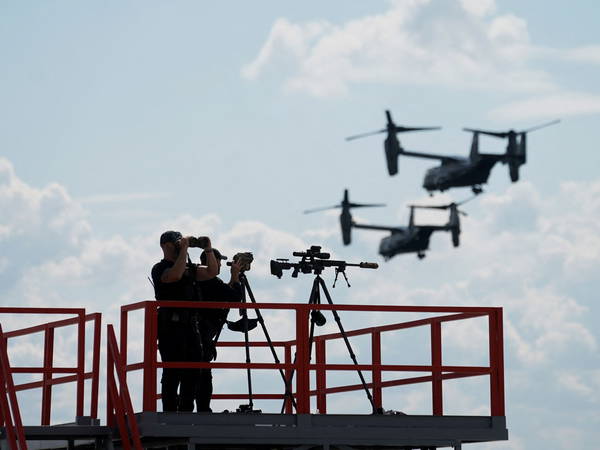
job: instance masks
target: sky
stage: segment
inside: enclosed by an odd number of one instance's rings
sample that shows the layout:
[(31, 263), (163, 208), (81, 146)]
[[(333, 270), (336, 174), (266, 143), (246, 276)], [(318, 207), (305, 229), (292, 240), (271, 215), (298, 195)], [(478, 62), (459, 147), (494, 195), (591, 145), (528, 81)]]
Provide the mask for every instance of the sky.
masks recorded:
[[(317, 244), (341, 260), (379, 262), (379, 270), (350, 272), (351, 288), (335, 287), (336, 302), (354, 303), (454, 306), (501, 306), (504, 310), (508, 442), (469, 446), (475, 449), (544, 449), (593, 448), (600, 437), (600, 370), (597, 293), (600, 289), (600, 153), (596, 147), (600, 137), (600, 60), (599, 5), (591, 1), (411, 0), (356, 2), (299, 2), (157, 2), (4, 2), (0, 7), (0, 299), (2, 306), (84, 307), (104, 314), (104, 323), (117, 323), (119, 306), (154, 297), (146, 276), (161, 256), (157, 238), (165, 229), (179, 229), (185, 234), (208, 235), (225, 254), (251, 250), (256, 257), (250, 277), (258, 301), (304, 302), (312, 280), (269, 276), (268, 261)], [(353, 211), (356, 221), (386, 225), (406, 225), (409, 202), (447, 203), (470, 197), (469, 189), (455, 189), (430, 198), (421, 187), (423, 174), (435, 161), (401, 158), (399, 175), (387, 176), (381, 135), (346, 143), (344, 137), (385, 127), (385, 109), (389, 109), (398, 125), (443, 127), (441, 131), (400, 135), (403, 145), (410, 150), (467, 156), (471, 138), (461, 128), (522, 129), (560, 117), (561, 123), (528, 135), (528, 159), (518, 183), (511, 184), (506, 166), (495, 166), (483, 195), (463, 206), (461, 246), (453, 249), (447, 233), (434, 234), (425, 260), (402, 254), (385, 263), (376, 250), (385, 232), (354, 231), (352, 246), (342, 246), (336, 211), (303, 216), (303, 209), (336, 204), (347, 187), (354, 202), (386, 202), (387, 207)], [(488, 404), (484, 393), (453, 382), (447, 387), (451, 410), (479, 415)], [(480, 325), (461, 330), (448, 328), (449, 358), (468, 359), (481, 350), (474, 341)], [(423, 391), (389, 393), (389, 408), (415, 414), (428, 412)], [(396, 357), (423, 357), (400, 336), (385, 347)], [(29, 342), (10, 354), (18, 362), (39, 356), (39, 348)], [(445, 223), (445, 212), (418, 212), (417, 223)], [(503, 141), (482, 137), (481, 147), (484, 152), (503, 152)], [(348, 328), (385, 319), (348, 317)], [(276, 334), (284, 332), (290, 317), (274, 316)], [(19, 325), (19, 319), (1, 320), (4, 328)], [(234, 380), (223, 374), (218, 388)], [(69, 359), (66, 350), (56, 358)]]

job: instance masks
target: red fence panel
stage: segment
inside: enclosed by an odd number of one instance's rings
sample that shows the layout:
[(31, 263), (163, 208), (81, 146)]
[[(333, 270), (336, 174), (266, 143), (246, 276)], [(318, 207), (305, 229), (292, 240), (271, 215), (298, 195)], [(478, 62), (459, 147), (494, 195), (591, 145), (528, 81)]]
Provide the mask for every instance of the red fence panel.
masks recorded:
[[(10, 367), (11, 374), (42, 374), (42, 380), (25, 383), (15, 385), (15, 391), (22, 391), (32, 389), (41, 389), (41, 425), (49, 425), (51, 417), (52, 393), (52, 386), (67, 383), (76, 383), (75, 416), (84, 416), (85, 380), (91, 379), (90, 402), (89, 416), (97, 419), (98, 411), (98, 397), (100, 361), (101, 313), (86, 314), (83, 308), (26, 308), (0, 307), (0, 314), (57, 315), (73, 315), (74, 317), (15, 330), (8, 331), (4, 333), (7, 343), (13, 338), (27, 336), (39, 333), (44, 333), (44, 351), (41, 366), (23, 367)], [(76, 367), (54, 367), (54, 346), (55, 330), (72, 325), (77, 326)], [(85, 326), (88, 321), (93, 323), (92, 361), (90, 370), (86, 372), (85, 363)]]
[[(126, 371), (143, 370), (143, 411), (156, 411), (157, 394), (156, 389), (157, 369), (168, 367), (193, 368), (282, 370), (289, 381), (293, 373), (296, 378), (294, 397), (297, 413), (310, 413), (310, 397), (316, 396), (318, 413), (327, 413), (327, 395), (365, 389), (370, 389), (375, 410), (384, 404), (384, 389), (389, 387), (431, 382), (433, 415), (443, 415), (443, 381), (474, 376), (488, 376), (490, 381), (490, 415), (504, 416), (503, 340), (502, 333), (502, 308), (369, 305), (352, 305), (260, 303), (238, 303), (169, 301), (169, 302), (146, 301), (124, 306), (121, 310), (121, 350)], [(213, 362), (209, 363), (172, 362), (164, 363), (157, 361), (156, 326), (157, 308), (162, 306), (172, 308), (233, 308), (287, 310), (295, 313), (295, 335), (293, 340), (273, 342), (273, 346), (282, 348), (284, 352), (284, 363)], [(338, 311), (387, 312), (434, 314), (436, 316), (392, 324), (346, 331), (346, 337), (370, 335), (372, 356), (369, 364), (327, 364), (326, 342), (344, 338), (341, 332), (314, 336), (316, 364), (310, 362), (309, 335), (309, 319), (311, 310), (334, 310)], [(489, 326), (489, 366), (452, 366), (443, 364), (443, 342), (442, 323), (462, 321), (478, 317), (487, 317)], [(429, 365), (382, 364), (381, 337), (387, 332), (408, 329), (416, 327), (429, 327), (431, 361)], [(128, 313), (137, 310), (144, 310), (144, 355), (142, 361), (127, 363), (127, 336)], [(353, 371), (358, 370), (372, 373), (372, 383), (327, 387), (327, 371)], [(287, 414), (293, 412), (292, 403), (285, 393), (279, 394), (254, 393), (253, 399), (278, 399), (284, 401), (284, 409)], [(423, 376), (415, 376), (382, 381), (382, 372), (423, 372)], [(248, 399), (248, 394), (223, 394), (215, 393), (212, 399)], [(220, 342), (219, 347), (244, 347), (244, 342)], [(310, 389), (310, 371), (315, 371), (316, 389)], [(264, 341), (253, 341), (248, 344), (253, 347), (264, 347), (269, 344)], [(296, 356), (292, 362), (292, 348), (295, 348)]]

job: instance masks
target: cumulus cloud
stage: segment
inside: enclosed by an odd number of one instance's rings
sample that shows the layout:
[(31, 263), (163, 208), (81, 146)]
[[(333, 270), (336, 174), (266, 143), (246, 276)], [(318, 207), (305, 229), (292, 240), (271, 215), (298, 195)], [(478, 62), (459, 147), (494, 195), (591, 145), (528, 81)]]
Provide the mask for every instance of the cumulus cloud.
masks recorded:
[(254, 59), (241, 68), (241, 76), (252, 81), (271, 72), (284, 78), (284, 90), (302, 92), (321, 97), (344, 95), (355, 85), (372, 83), (405, 86), (433, 86), (460, 89), (494, 91), (511, 95), (515, 98), (491, 110), (489, 114), (492, 119), (509, 120), (592, 114), (600, 113), (600, 97), (594, 93), (577, 91), (562, 85), (555, 76), (556, 70), (546, 63), (597, 65), (600, 61), (600, 45), (594, 44), (564, 49), (552, 48), (533, 42), (526, 20), (514, 14), (498, 13), (495, 1), (460, 0), (451, 2), (432, 2), (428, 0), (390, 0), (387, 11), (358, 18), (339, 24), (318, 20), (302, 23), (294, 23), (283, 17), (275, 21), (266, 40)]
[[(432, 239), (432, 251), (422, 263), (411, 256), (398, 256), (375, 271), (349, 270), (352, 289), (345, 288), (342, 280), (333, 292), (335, 303), (430, 305), (500, 306), (504, 307), (505, 357), (507, 364), (507, 400), (513, 411), (527, 407), (523, 400), (531, 390), (562, 391), (590, 400), (578, 409), (591, 414), (599, 399), (587, 394), (598, 390), (598, 333), (594, 319), (597, 315), (596, 299), (588, 293), (600, 290), (597, 271), (600, 259), (600, 181), (564, 183), (552, 197), (543, 196), (528, 182), (515, 183), (503, 194), (489, 194), (465, 206), (470, 215), (463, 220), (462, 246), (455, 250), (445, 235)], [(318, 236), (318, 229), (298, 236), (254, 220), (227, 224), (214, 214), (201, 217), (181, 216), (161, 224), (145, 236), (93, 237), (85, 213), (61, 186), (40, 190), (24, 183), (5, 160), (0, 191), (3, 199), (22, 198), (25, 206), (6, 209), (1, 222), (8, 231), (1, 239), (6, 248), (0, 282), (4, 304), (28, 306), (81, 306), (104, 313), (104, 323), (117, 323), (120, 305), (153, 297), (152, 288), (146, 278), (153, 263), (161, 257), (157, 239), (165, 229), (178, 229), (187, 234), (209, 234), (226, 254), (244, 250), (253, 250), (256, 260), (249, 276), (258, 301), (307, 301), (312, 276), (277, 280), (267, 272), (270, 258), (289, 256), (290, 251), (307, 247), (304, 237)], [(487, 322), (475, 321), (444, 327), (444, 359), (458, 363), (477, 363), (475, 355), (486, 363)], [(427, 363), (419, 349), (429, 341), (412, 340), (400, 333), (384, 346), (389, 358), (400, 363)], [(487, 404), (487, 394), (477, 395), (454, 384), (448, 393), (461, 402), (451, 404), (457, 409), (480, 413)], [(22, 241), (40, 242), (39, 229), (60, 243), (33, 258), (21, 260), (15, 256)], [(343, 312), (342, 319), (346, 329), (411, 319), (407, 316), (360, 315)], [(295, 326), (290, 313), (271, 313), (265, 316), (275, 338), (289, 338)], [(357, 241), (340, 251), (344, 259), (359, 261), (375, 253), (373, 243)], [(397, 399), (412, 411), (429, 412), (428, 396), (415, 391)], [(42, 346), (23, 341), (18, 348), (19, 361), (39, 357)], [(339, 237), (327, 231), (321, 235), (323, 247), (330, 250), (340, 249)], [(360, 360), (369, 356), (369, 347), (366, 341), (352, 340)], [(332, 346), (331, 355), (343, 361), (348, 359), (344, 347)], [(327, 230), (337, 227), (337, 217), (324, 215)], [(59, 199), (41, 208), (50, 192)], [(578, 370), (553, 372), (552, 368), (574, 366)], [(132, 350), (141, 350), (141, 339), (131, 341)], [(67, 362), (72, 355), (58, 352), (56, 357)], [(71, 344), (66, 336), (59, 345), (66, 350)], [(326, 331), (335, 331), (335, 321), (329, 320)], [(567, 425), (570, 420), (567, 411), (560, 418)], [(513, 412), (513, 422), (526, 419)], [(323, 275), (330, 286), (333, 274)], [(85, 233), (73, 241), (70, 234)], [(259, 329), (252, 338), (263, 339)], [(257, 357), (270, 360), (268, 353)], [(570, 204), (566, 212), (560, 205)], [(342, 407), (343, 401), (331, 401)], [(365, 405), (357, 401), (357, 409)]]
[(596, 114), (600, 113), (600, 95), (581, 92), (559, 91), (544, 95), (538, 95), (521, 100), (514, 101), (497, 107), (490, 111), (490, 117), (497, 119), (509, 121), (533, 118), (547, 118), (566, 117), (578, 115), (583, 115)]
[(0, 218), (0, 240), (16, 239), (25, 236), (29, 237), (36, 236), (49, 240), (57, 238), (70, 245), (76, 244), (90, 229), (83, 210), (79, 204), (70, 197), (64, 187), (56, 183), (51, 184), (41, 189), (31, 187), (18, 178), (12, 164), (4, 158), (0, 158), (0, 209), (4, 212)]
[(275, 22), (267, 39), (256, 58), (242, 69), (242, 76), (254, 80), (272, 65), (283, 66), (287, 72), (291, 72), (285, 83), (286, 89), (302, 91), (319, 96), (344, 94), (352, 83), (373, 83), (424, 85), (437, 84), (470, 88), (488, 88), (492, 86), (502, 90), (521, 92), (544, 91), (554, 88), (554, 83), (548, 74), (527, 64), (532, 48), (526, 22), (522, 18), (509, 14), (495, 15), (495, 1), (431, 2), (427, 0), (397, 0), (390, 3), (388, 11), (349, 21), (340, 25), (319, 21), (296, 24), (282, 18)]

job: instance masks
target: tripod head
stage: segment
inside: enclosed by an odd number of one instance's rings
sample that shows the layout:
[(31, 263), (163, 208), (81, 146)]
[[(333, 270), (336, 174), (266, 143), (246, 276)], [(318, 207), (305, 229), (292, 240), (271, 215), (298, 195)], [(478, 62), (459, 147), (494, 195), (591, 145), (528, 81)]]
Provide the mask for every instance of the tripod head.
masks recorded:
[(336, 273), (336, 280), (339, 273), (345, 274), (346, 267), (357, 267), (361, 268), (374, 269), (378, 268), (378, 264), (369, 262), (351, 263), (339, 260), (330, 260), (330, 254), (325, 252), (321, 252), (321, 246), (313, 246), (303, 252), (293, 252), (293, 256), (302, 258), (297, 262), (290, 262), (289, 259), (278, 259), (270, 261), (271, 274), (281, 279), (283, 271), (293, 269), (291, 277), (297, 278), (299, 273), (308, 274), (313, 273), (318, 276), (328, 267), (335, 267)]

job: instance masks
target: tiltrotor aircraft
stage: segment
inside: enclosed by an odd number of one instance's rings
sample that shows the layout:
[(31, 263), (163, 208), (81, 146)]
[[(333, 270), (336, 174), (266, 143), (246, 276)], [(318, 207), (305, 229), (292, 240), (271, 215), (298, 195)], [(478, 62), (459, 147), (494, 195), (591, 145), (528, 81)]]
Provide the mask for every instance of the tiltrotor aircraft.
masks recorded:
[[(498, 161), (508, 165), (510, 177), (513, 183), (519, 180), (519, 167), (526, 163), (526, 139), (527, 133), (560, 122), (556, 120), (521, 131), (510, 130), (505, 132), (497, 132), (466, 128), (464, 130), (473, 133), (470, 153), (468, 158), (457, 156), (443, 155), (406, 151), (401, 145), (394, 133), (413, 130), (395, 126), (388, 111), (386, 111), (388, 122), (386, 129), (349, 137), (348, 140), (384, 132), (389, 133), (384, 144), (389, 175), (395, 175), (398, 171), (398, 159), (399, 155), (441, 160), (441, 164), (428, 170), (424, 176), (423, 187), (431, 194), (435, 191), (443, 191), (455, 187), (470, 187), (475, 194), (482, 193), (481, 185), (487, 183), (491, 170)], [(504, 154), (483, 154), (479, 152), (479, 134), (508, 139), (508, 145)], [(422, 129), (434, 129), (432, 128), (416, 128), (415, 130)]]
[[(407, 253), (416, 253), (420, 260), (426, 256), (424, 252), (428, 249), (431, 235), (436, 231), (450, 231), (454, 247), (458, 247), (460, 242), (460, 214), (466, 215), (457, 207), (471, 199), (458, 203), (452, 203), (445, 205), (409, 205), (410, 213), (408, 226), (399, 226), (395, 227), (363, 224), (355, 223), (349, 210), (354, 207), (371, 206), (385, 206), (381, 204), (355, 204), (350, 202), (348, 198), (348, 189), (344, 190), (344, 198), (340, 204), (329, 207), (319, 208), (303, 211), (309, 213), (336, 208), (342, 208), (340, 219), (343, 243), (348, 246), (351, 242), (351, 228), (389, 231), (391, 234), (380, 241), (379, 252), (386, 261), (398, 254)], [(444, 225), (414, 225), (414, 212), (415, 208), (432, 209), (450, 209), (449, 221)]]

